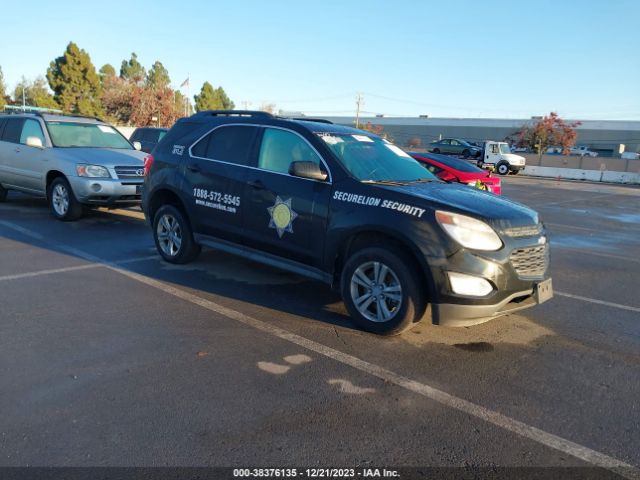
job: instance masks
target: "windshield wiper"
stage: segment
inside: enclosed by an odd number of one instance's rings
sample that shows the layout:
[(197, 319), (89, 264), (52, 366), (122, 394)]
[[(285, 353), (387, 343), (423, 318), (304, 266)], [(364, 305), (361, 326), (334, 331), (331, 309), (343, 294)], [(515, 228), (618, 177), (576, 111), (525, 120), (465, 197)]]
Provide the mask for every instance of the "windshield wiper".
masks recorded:
[(428, 178), (420, 178), (422, 179), (418, 179), (407, 182), (413, 184), (418, 183), (430, 183), (434, 181), (434, 179)]
[(373, 184), (392, 185), (407, 185), (407, 181), (397, 180), (362, 180), (361, 183)]

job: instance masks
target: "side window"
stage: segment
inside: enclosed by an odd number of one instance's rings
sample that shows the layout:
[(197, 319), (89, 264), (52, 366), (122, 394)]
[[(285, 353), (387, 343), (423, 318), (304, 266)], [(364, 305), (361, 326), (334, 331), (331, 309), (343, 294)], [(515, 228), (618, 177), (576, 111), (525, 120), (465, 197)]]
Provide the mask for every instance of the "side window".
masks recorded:
[(3, 132), (2, 140), (7, 142), (16, 143), (20, 143), (20, 139), (22, 130), (22, 127), (24, 123), (24, 119), (18, 118), (9, 118)]
[(40, 139), (43, 145), (45, 145), (45, 140), (43, 132), (40, 124), (38, 121), (31, 119), (26, 119), (23, 126), (20, 138), (20, 143), (26, 145), (27, 139), (29, 137), (36, 137)]
[(224, 126), (218, 128), (205, 137), (192, 148), (192, 155), (242, 165), (250, 165), (251, 161), (251, 152), (258, 130), (256, 127), (248, 126)]
[(461, 144), (456, 140), (451, 140), (451, 145), (457, 146)]
[(294, 133), (280, 129), (266, 128), (264, 133), (260, 151), (258, 166), (263, 169), (276, 172), (288, 174), (290, 164), (295, 161), (309, 161), (321, 165), (321, 159), (306, 141), (302, 138)]
[(158, 140), (157, 140), (158, 142), (165, 136), (167, 132), (165, 131), (159, 131)]
[(440, 143), (444, 145), (448, 145), (452, 142), (449, 141), (451, 140), (445, 139), (440, 142)]
[(496, 144), (492, 144), (491, 147), (491, 153), (493, 154), (497, 154), (498, 152), (498, 145)]
[(444, 170), (432, 164), (424, 164), (422, 165), (426, 167), (425, 168), (435, 175), (436, 175), (442, 172)]

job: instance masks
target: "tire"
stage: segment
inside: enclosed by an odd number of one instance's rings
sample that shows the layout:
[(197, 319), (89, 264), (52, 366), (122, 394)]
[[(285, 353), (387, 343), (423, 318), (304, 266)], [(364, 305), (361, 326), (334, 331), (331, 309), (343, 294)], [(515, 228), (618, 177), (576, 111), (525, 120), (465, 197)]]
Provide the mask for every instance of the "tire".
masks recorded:
[(74, 221), (82, 217), (83, 211), (83, 206), (77, 200), (66, 178), (62, 177), (57, 177), (50, 184), (47, 192), (47, 196), (51, 212), (56, 219), (63, 221)]
[(496, 172), (501, 175), (506, 175), (509, 173), (510, 169), (509, 164), (503, 161), (500, 161), (496, 166)]
[[(358, 251), (350, 256), (346, 263), (341, 275), (341, 291), (343, 300), (353, 320), (360, 328), (373, 333), (389, 336), (399, 334), (409, 329), (423, 318), (426, 307), (426, 301), (423, 286), (414, 262), (395, 249), (382, 247), (369, 247)], [(377, 298), (373, 294), (380, 293)], [(358, 300), (359, 306), (355, 305)]]
[(484, 164), (484, 163), (481, 159), (477, 161), (477, 167), (479, 168), (483, 168)]
[(1, 185), (0, 186), (0, 203), (2, 203), (6, 201), (8, 193), (8, 190), (6, 189)]
[(462, 154), (465, 159), (470, 157), (470, 151), (468, 149), (464, 149), (466, 150), (463, 150)]
[(438, 153), (440, 153), (440, 149), (438, 148), (434, 148), (432, 151), (432, 153), (440, 154)]
[(156, 212), (153, 222), (153, 235), (155, 244), (159, 253), (165, 261), (175, 264), (186, 264), (196, 259), (201, 250), (201, 246), (195, 243), (190, 225), (183, 213), (173, 205), (165, 205)]

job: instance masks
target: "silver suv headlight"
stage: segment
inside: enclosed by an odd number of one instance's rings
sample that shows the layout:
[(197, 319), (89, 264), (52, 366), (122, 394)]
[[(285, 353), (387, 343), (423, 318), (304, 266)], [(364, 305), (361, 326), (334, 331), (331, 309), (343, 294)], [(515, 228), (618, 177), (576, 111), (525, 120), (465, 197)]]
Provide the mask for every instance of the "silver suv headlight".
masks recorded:
[(454, 213), (443, 211), (436, 211), (435, 216), (439, 224), (450, 237), (464, 247), (475, 250), (492, 251), (499, 250), (503, 245), (501, 239), (493, 229), (486, 223), (471, 217)]
[(101, 178), (110, 178), (111, 176), (109, 172), (105, 167), (97, 165), (91, 165), (81, 164), (76, 166), (78, 176), (82, 177)]

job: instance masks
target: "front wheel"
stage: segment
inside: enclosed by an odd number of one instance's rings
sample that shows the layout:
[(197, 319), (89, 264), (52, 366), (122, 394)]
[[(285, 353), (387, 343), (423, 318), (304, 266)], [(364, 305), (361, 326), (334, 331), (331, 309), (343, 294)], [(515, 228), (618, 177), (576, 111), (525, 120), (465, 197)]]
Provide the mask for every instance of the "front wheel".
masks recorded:
[(470, 157), (470, 151), (467, 149), (465, 149), (462, 153), (462, 154), (465, 159)]
[(484, 164), (484, 163), (481, 159), (477, 161), (477, 167), (479, 168), (483, 168)]
[(509, 172), (509, 167), (508, 163), (504, 162), (499, 162), (496, 167), (496, 170), (498, 174), (503, 175), (507, 175)]
[(201, 248), (194, 240), (192, 231), (190, 226), (182, 212), (172, 205), (165, 205), (158, 210), (154, 216), (153, 227), (154, 240), (158, 251), (164, 260), (170, 263), (179, 264), (183, 264), (191, 262), (199, 255)]
[(79, 219), (83, 213), (83, 206), (77, 200), (66, 178), (62, 177), (57, 177), (50, 183), (48, 191), (48, 198), (50, 209), (55, 218), (62, 221), (73, 221)]
[(342, 272), (341, 289), (343, 300), (354, 322), (363, 329), (380, 335), (397, 335), (410, 328), (423, 318), (426, 306), (426, 301), (419, 275), (412, 261), (400, 252), (393, 249), (378, 247), (371, 247), (358, 251), (349, 258)]
[(438, 148), (434, 148), (432, 152), (436, 154), (439, 154), (440, 153), (440, 149)]

